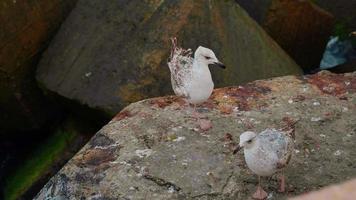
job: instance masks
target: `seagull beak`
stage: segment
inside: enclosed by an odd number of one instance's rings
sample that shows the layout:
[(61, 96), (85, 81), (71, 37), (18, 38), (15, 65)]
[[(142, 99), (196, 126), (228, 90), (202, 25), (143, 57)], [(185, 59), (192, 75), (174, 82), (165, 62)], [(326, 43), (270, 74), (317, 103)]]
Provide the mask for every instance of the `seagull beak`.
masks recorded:
[(236, 145), (235, 149), (233, 150), (233, 154), (235, 154), (240, 151), (242, 147), (240, 145)]
[(226, 67), (224, 64), (218, 61), (219, 62), (214, 62), (214, 65), (218, 65), (217, 66), (222, 68), (225, 69)]

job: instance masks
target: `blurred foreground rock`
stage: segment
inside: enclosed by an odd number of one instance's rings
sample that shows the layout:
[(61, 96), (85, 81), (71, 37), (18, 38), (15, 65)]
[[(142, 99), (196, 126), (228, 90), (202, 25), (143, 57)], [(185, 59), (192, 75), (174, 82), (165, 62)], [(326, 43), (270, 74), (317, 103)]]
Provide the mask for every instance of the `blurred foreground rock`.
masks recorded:
[(318, 67), (328, 40), (332, 33), (334, 22), (334, 17), (329, 13), (308, 0), (265, 0), (261, 1), (251, 0), (236, 0), (255, 20), (259, 22), (269, 35), (295, 60), (305, 71), (309, 71)]
[(312, 192), (295, 198), (291, 198), (291, 200), (350, 200), (355, 199), (356, 195), (356, 179), (354, 179), (341, 184), (340, 184), (327, 187), (315, 192)]
[(299, 120), (295, 127), (296, 143), (296, 151), (286, 172), (287, 182), (287, 194), (277, 193), (277, 179), (263, 180), (265, 188), (274, 199), (282, 199), (346, 180), (355, 176), (356, 162), (356, 153), (354, 149), (356, 142), (356, 73), (338, 75), (325, 72), (305, 77), (288, 76), (266, 80), (257, 81), (241, 86), (216, 89), (209, 101), (198, 108), (199, 112), (213, 122), (212, 129), (201, 131), (190, 115), (191, 110), (182, 99), (172, 96), (149, 99), (132, 104), (118, 114), (92, 138), (86, 146), (78, 153), (48, 182), (35, 199), (156, 199), (246, 199), (254, 192), (258, 178), (247, 169), (241, 152), (233, 156), (232, 152), (240, 134), (247, 130), (260, 131), (268, 127), (279, 128), (288, 126), (295, 121)]
[(38, 0), (28, 1), (2, 0), (0, 4), (0, 87), (0, 135), (8, 131), (19, 131), (30, 130), (41, 127), (50, 115), (48, 103), (44, 99), (41, 92), (36, 85), (35, 77), (35, 67), (40, 55), (50, 39), (58, 28), (62, 21), (67, 15), (77, 0)]
[(217, 86), (226, 86), (263, 78), (292, 74), (300, 74), (301, 70), (294, 62), (234, 1), (181, 0), (177, 1), (166, 0), (162, 1), (120, 0), (80, 0), (43, 56), (37, 72), (37, 79), (45, 89), (56, 93), (66, 98), (77, 101), (88, 106), (105, 112), (112, 116), (124, 106), (132, 102), (147, 98), (171, 93), (170, 78), (167, 62), (171, 47), (169, 38), (176, 36), (181, 46), (195, 50), (199, 45), (210, 47), (224, 63), (228, 66), (226, 70), (212, 69), (215, 82)]

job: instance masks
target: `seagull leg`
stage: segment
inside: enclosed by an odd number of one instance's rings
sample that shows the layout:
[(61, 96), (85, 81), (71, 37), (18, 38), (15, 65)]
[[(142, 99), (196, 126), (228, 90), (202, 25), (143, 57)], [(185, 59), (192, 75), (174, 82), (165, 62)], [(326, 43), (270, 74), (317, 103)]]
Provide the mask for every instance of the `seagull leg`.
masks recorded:
[(192, 117), (197, 121), (197, 124), (200, 130), (205, 131), (210, 130), (208, 129), (212, 128), (212, 122), (208, 119), (204, 119), (204, 115), (203, 117), (196, 109), (196, 104), (192, 104), (194, 105), (192, 113)]
[(282, 172), (282, 173), (278, 178), (280, 182), (280, 186), (278, 192), (284, 193), (285, 191), (285, 177), (283, 171)]
[(266, 191), (265, 192), (261, 186), (261, 178), (262, 177), (258, 176), (259, 181), (258, 186), (256, 191), (253, 195), (252, 197), (255, 199), (261, 200), (266, 199), (268, 195)]
[(196, 104), (193, 104), (193, 108), (192, 115), (193, 118), (197, 119), (197, 121), (199, 121), (201, 117), (200, 113), (196, 110)]

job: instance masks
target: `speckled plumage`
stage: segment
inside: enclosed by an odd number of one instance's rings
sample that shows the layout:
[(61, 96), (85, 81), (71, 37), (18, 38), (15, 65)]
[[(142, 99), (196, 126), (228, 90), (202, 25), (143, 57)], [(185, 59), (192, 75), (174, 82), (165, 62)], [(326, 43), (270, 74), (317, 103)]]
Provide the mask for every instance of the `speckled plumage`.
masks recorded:
[(192, 77), (192, 73), (193, 59), (191, 55), (192, 53), (191, 49), (184, 49), (177, 46), (177, 42), (175, 37), (173, 40), (172, 38), (172, 44), (173, 44), (170, 57), (168, 64), (171, 74), (171, 80), (172, 88), (176, 95), (182, 97), (189, 98), (189, 95), (185, 88), (186, 87), (186, 83), (190, 81)]
[[(294, 142), (290, 135), (286, 132), (274, 129), (267, 129), (256, 135), (252, 140), (251, 144), (242, 144), (244, 147), (244, 156), (247, 164), (250, 169), (256, 174), (260, 176), (270, 176), (277, 172), (280, 169), (284, 168), (288, 163), (291, 157), (294, 147)], [(239, 138), (244, 138), (245, 131)]]
[(170, 58), (168, 64), (171, 74), (171, 79), (172, 87), (176, 95), (186, 98), (189, 102), (193, 104), (197, 104), (202, 103), (208, 99), (213, 91), (214, 85), (208, 65), (211, 64), (216, 64), (221, 67), (226, 68), (222, 63), (218, 61), (213, 51), (207, 48), (200, 46), (197, 49), (194, 54), (194, 58), (190, 57), (192, 53), (190, 49), (186, 50), (181, 48), (177, 46), (176, 39), (172, 39), (173, 46)]

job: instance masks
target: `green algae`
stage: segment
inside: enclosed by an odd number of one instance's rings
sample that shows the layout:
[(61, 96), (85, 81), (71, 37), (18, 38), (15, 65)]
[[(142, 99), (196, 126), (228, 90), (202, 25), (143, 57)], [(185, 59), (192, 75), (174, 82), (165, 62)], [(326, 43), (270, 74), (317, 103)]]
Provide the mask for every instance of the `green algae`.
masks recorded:
[(4, 195), (4, 200), (12, 200), (17, 199), (23, 195), (30, 189), (33, 184), (41, 178), (41, 176), (50, 170), (52, 165), (56, 162), (58, 157), (63, 153), (68, 145), (76, 136), (76, 132), (72, 131), (68, 131), (58, 130), (52, 135), (40, 146), (36, 149), (28, 159), (24, 161), (22, 166), (18, 167), (18, 168), (13, 175), (8, 177), (5, 182)]

